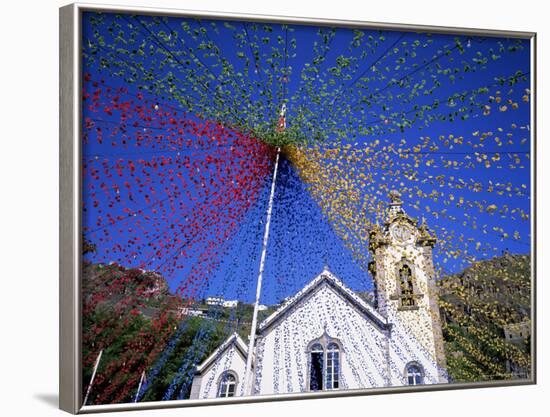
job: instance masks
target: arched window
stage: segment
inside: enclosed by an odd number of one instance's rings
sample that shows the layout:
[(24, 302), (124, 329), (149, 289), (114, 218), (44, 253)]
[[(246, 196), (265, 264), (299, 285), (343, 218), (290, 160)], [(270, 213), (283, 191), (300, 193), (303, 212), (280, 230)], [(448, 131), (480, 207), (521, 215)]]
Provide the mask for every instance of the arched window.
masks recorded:
[(323, 379), (324, 357), (324, 351), (323, 347), (320, 343), (316, 343), (311, 347), (310, 356), (310, 391), (318, 391), (323, 390)]
[(332, 390), (340, 388), (340, 374), (342, 354), (342, 345), (335, 339), (329, 336), (325, 331), (321, 337), (310, 342), (307, 349), (309, 369), (308, 370), (309, 374), (308, 385), (310, 391)]
[(415, 363), (409, 363), (406, 367), (406, 379), (408, 385), (418, 385), (423, 384), (424, 377), (422, 368), (419, 364)]
[(333, 342), (328, 344), (327, 351), (327, 358), (326, 377), (326, 381), (327, 389), (339, 389), (339, 380), (340, 358), (340, 353), (339, 346)]
[(219, 383), (218, 393), (218, 397), (231, 397), (235, 396), (237, 381), (236, 377), (231, 371), (227, 371), (223, 373)]
[(399, 281), (401, 296), (401, 302), (402, 306), (411, 307), (415, 305), (414, 295), (414, 291), (411, 268), (405, 264), (399, 270)]

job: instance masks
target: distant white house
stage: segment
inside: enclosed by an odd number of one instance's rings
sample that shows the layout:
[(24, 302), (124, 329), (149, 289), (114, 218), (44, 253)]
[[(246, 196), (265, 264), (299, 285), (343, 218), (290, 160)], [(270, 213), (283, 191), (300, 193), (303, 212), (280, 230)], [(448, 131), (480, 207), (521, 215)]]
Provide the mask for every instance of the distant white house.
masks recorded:
[(225, 302), (224, 298), (215, 296), (211, 296), (211, 297), (206, 298), (205, 303), (210, 306), (223, 306), (224, 302)]
[(531, 323), (530, 320), (526, 320), (516, 323), (508, 324), (503, 326), (505, 341), (510, 343), (523, 344), (530, 336)]
[(229, 308), (233, 308), (237, 307), (238, 303), (238, 300), (225, 300), (222, 304), (223, 307)]
[(226, 300), (222, 297), (216, 296), (211, 296), (207, 298), (206, 297), (205, 303), (210, 306), (220, 306), (228, 308), (233, 308), (237, 307), (238, 303), (238, 300)]
[(432, 249), (435, 239), (424, 224), (419, 225), (404, 213), (398, 195), (393, 195), (386, 222), (370, 230), (369, 245), (373, 260), (369, 266), (375, 282), (375, 304), (367, 302), (326, 269), (296, 294), (288, 299), (271, 315), (258, 326), (256, 341), (252, 355), (252, 376), (250, 386), (244, 386), (248, 346), (235, 332), (197, 368), (190, 395), (191, 399), (272, 394), (427, 384), (447, 383), (446, 365), (432, 258)]
[(202, 310), (186, 307), (184, 307), (180, 309), (180, 314), (183, 318), (183, 316), (200, 317), (203, 316), (203, 312)]

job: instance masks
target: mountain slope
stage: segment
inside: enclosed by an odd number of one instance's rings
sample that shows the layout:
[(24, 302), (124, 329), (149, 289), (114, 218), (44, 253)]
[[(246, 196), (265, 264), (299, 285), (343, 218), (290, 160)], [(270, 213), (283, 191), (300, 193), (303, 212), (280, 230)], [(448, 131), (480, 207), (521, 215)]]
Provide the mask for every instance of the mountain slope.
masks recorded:
[(505, 254), (504, 256), (478, 262), (458, 274), (445, 277), (438, 282), (440, 294), (440, 306), (449, 375), (454, 382), (469, 382), (508, 379), (527, 378), (530, 367), (530, 296), (531, 292), (530, 269), (530, 257), (526, 255), (515, 255)]

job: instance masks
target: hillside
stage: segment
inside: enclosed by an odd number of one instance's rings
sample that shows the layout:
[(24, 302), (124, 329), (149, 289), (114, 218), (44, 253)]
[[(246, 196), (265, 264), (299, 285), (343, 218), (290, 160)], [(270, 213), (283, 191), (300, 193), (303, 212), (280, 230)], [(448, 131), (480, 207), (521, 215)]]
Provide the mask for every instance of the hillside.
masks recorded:
[(523, 378), (527, 377), (530, 366), (530, 295), (531, 291), (530, 274), (530, 257), (526, 255), (515, 255), (505, 254), (504, 256), (478, 262), (458, 274), (445, 277), (438, 282), (440, 290), (440, 306), (449, 375), (454, 382), (469, 382), (493, 380)]
[[(164, 278), (156, 272), (125, 268), (116, 264), (107, 265), (84, 262), (82, 287), (83, 315), (82, 329), (83, 351), (83, 390), (85, 394), (98, 353), (103, 350), (97, 374), (87, 404), (132, 402), (135, 397), (142, 372), (146, 368), (148, 380), (142, 393), (142, 400), (151, 401), (188, 397), (195, 364), (203, 361), (223, 340), (236, 330), (246, 341), (249, 335), (253, 306), (240, 303), (234, 308), (206, 304), (205, 300), (186, 300), (171, 294)], [(259, 321), (272, 313), (274, 306), (259, 313)]]

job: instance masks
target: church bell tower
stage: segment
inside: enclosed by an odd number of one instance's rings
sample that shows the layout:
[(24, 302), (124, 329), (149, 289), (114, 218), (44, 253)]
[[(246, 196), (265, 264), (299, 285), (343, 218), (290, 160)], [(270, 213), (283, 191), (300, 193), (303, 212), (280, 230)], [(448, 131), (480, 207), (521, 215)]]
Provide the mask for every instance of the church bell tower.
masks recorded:
[[(397, 361), (397, 351), (407, 351), (410, 360), (425, 361), (424, 367), (431, 369), (434, 383), (447, 382), (445, 356), (438, 302), (438, 297), (433, 260), (433, 248), (437, 240), (423, 220), (420, 224), (405, 213), (400, 194), (394, 190), (389, 195), (390, 200), (383, 224), (374, 226), (369, 232), (369, 248), (372, 258), (369, 268), (375, 283), (377, 308), (392, 326), (392, 332), (397, 332), (402, 339), (410, 339), (415, 342), (392, 342)], [(421, 347), (417, 349), (410, 347), (416, 344)], [(396, 369), (401, 369), (402, 364), (396, 364)], [(404, 378), (398, 374), (395, 378)]]

